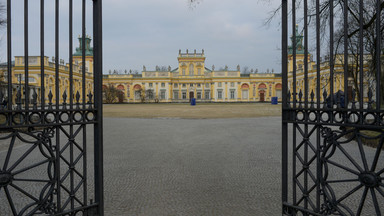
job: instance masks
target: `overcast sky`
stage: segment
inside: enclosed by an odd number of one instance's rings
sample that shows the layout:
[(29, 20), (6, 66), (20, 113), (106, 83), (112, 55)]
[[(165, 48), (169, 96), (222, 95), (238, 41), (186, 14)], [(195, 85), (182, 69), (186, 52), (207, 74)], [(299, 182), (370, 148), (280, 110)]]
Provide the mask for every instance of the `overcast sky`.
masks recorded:
[[(191, 53), (195, 49), (200, 52), (204, 48), (206, 57), (206, 67), (210, 68), (214, 64), (217, 69), (226, 65), (231, 69), (235, 69), (238, 63), (241, 67), (248, 66), (261, 72), (274, 68), (276, 72), (280, 73), (281, 43), (281, 32), (278, 24), (280, 16), (268, 27), (263, 24), (270, 11), (278, 6), (279, 1), (270, 1), (272, 2), (249, 0), (201, 0), (199, 4), (190, 5), (187, 0), (140, 0), (136, 1), (118, 0), (103, 0), (104, 73), (108, 73), (108, 70), (141, 70), (144, 64), (148, 70), (153, 70), (156, 65), (169, 65), (173, 68), (177, 67), (177, 57), (179, 48), (184, 52), (187, 48)], [(12, 31), (13, 49), (13, 55), (23, 55), (23, 0), (13, 0), (13, 27)], [(33, 0), (30, 4), (29, 16), (30, 20), (30, 55), (39, 55), (39, 1)], [(62, 59), (68, 60), (68, 28), (67, 1), (60, 1), (60, 42), (60, 54)], [(54, 6), (53, 1), (46, 1), (45, 11), (48, 11), (45, 26), (46, 30), (45, 37), (46, 55), (54, 56)], [(81, 34), (80, 22), (80, 15), (75, 15), (74, 36)], [(91, 19), (91, 1), (88, 1), (88, 22), (87, 33), (92, 36)], [(4, 31), (2, 35), (3, 41), (0, 47), (3, 51), (0, 56), (4, 62), (6, 47), (4, 43), (5, 36)], [(76, 7), (75, 12), (79, 12), (80, 8)], [(74, 46), (79, 45), (76, 40)]]

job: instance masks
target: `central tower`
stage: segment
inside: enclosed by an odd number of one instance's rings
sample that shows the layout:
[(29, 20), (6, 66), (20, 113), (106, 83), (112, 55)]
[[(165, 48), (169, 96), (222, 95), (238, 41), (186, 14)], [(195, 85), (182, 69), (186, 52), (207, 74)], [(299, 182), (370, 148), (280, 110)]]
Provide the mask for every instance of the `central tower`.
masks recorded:
[(201, 53), (197, 53), (195, 48), (194, 53), (189, 53), (188, 49), (187, 48), (186, 53), (182, 53), (180, 49), (179, 52), (178, 58), (179, 68), (179, 76), (195, 76), (204, 75), (205, 62), (204, 49), (203, 49)]

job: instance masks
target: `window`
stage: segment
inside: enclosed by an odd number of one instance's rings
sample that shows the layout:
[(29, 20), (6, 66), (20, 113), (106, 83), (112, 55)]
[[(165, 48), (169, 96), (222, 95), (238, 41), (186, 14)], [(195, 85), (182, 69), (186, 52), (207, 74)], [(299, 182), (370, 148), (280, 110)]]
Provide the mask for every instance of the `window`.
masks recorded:
[(187, 92), (182, 92), (182, 99), (186, 99), (187, 98), (186, 93)]
[(235, 90), (230, 90), (230, 99), (235, 99)]
[(206, 83), (205, 86), (207, 88), (209, 88), (209, 83)]
[(186, 69), (184, 67), (182, 70), (182, 75), (185, 75), (186, 73)]
[(153, 83), (149, 83), (149, 87), (153, 87)]
[(272, 91), (272, 87), (270, 85), (269, 87), (269, 96), (271, 96)]
[(198, 75), (201, 75), (201, 68), (199, 68), (198, 71)]
[(166, 92), (166, 91), (161, 91), (160, 94), (160, 99), (167, 99), (165, 98)]
[(217, 97), (218, 99), (222, 99), (222, 90), (218, 90), (218, 94)]
[(161, 83), (161, 87), (165, 87), (165, 83)]
[(202, 92), (197, 92), (197, 99), (201, 99), (202, 94), (200, 93)]
[(218, 84), (218, 87), (222, 87), (222, 83), (220, 81)]
[(178, 93), (180, 92), (176, 91), (173, 91), (173, 99), (179, 99), (179, 94)]
[(153, 91), (154, 90), (148, 90), (147, 92), (148, 96), (147, 94), (148, 99), (153, 99), (154, 98), (153, 94), (154, 96)]
[(248, 99), (248, 90), (243, 90), (242, 93), (242, 99)]
[(182, 83), (182, 87), (185, 88), (186, 86), (185, 82), (183, 85)]
[(194, 68), (193, 64), (190, 64), (189, 69), (189, 75), (193, 76), (192, 75), (194, 74)]
[(234, 87), (235, 85), (235, 83), (233, 82), (231, 82), (231, 87)]
[(178, 88), (178, 84), (176, 83), (174, 83), (174, 88)]
[(191, 82), (190, 87), (193, 87), (193, 84)]
[(201, 84), (199, 83), (198, 82), (197, 87), (201, 87)]
[(205, 92), (205, 99), (210, 99), (210, 92), (211, 91), (207, 90)]
[(135, 91), (135, 98), (136, 100), (140, 100), (141, 96), (141, 92), (139, 91)]

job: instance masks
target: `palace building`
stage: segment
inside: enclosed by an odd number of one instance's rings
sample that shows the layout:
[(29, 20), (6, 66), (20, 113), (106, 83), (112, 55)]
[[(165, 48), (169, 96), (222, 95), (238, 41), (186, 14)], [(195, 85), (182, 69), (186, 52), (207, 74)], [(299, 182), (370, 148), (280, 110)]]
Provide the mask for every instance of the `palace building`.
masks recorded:
[[(33, 94), (36, 94), (37, 104), (41, 103), (41, 90), (42, 82), (44, 82), (44, 90), (46, 104), (49, 102), (49, 95), (52, 94), (52, 103), (56, 103), (56, 90), (55, 86), (56, 80), (56, 62), (53, 56), (51, 60), (46, 56), (43, 57), (43, 66), (41, 63), (41, 56), (28, 56), (28, 75), (29, 99), (33, 98)], [(89, 36), (86, 36), (85, 41), (85, 64), (82, 61), (82, 39), (79, 35), (79, 46), (73, 56), (72, 68), (73, 82), (73, 90), (74, 94), (79, 93), (79, 101), (82, 101), (82, 94), (83, 86), (85, 83), (86, 94), (93, 93), (93, 50), (91, 47), (91, 40)], [(25, 67), (24, 56), (15, 56), (15, 59), (12, 63), (12, 68), (11, 72), (12, 76), (12, 100), (14, 104), (18, 103), (17, 98), (17, 92), (20, 91), (21, 97), (20, 103), (24, 104), (25, 98)], [(62, 96), (65, 92), (69, 96), (70, 78), (70, 63), (65, 63), (64, 60), (60, 59), (58, 69), (60, 103), (64, 102)], [(0, 67), (1, 82), (6, 85), (8, 76), (7, 69), (7, 63), (2, 63)], [(2, 87), (1, 91), (3, 96), (7, 96), (7, 88)], [(41, 71), (44, 70), (44, 78), (41, 77)], [(83, 65), (85, 65), (85, 74), (83, 76)], [(85, 78), (85, 82), (83, 82), (83, 78)]]
[(239, 64), (235, 70), (229, 70), (227, 66), (221, 70), (216, 70), (214, 66), (209, 70), (205, 65), (205, 54), (203, 49), (200, 53), (195, 51), (191, 53), (187, 50), (184, 54), (179, 49), (178, 60), (178, 67), (174, 69), (169, 67), (165, 69), (157, 66), (154, 70), (147, 70), (144, 65), (142, 72), (137, 74), (114, 74), (104, 75), (103, 80), (103, 88), (106, 89), (112, 86), (120, 90), (123, 94), (119, 98), (120, 102), (127, 102), (131, 103), (142, 102), (188, 102), (191, 98), (195, 98), (199, 102), (259, 102), (270, 101), (272, 97), (277, 97), (281, 100), (282, 92), (281, 74), (269, 73), (259, 73), (241, 74)]
[[(113, 87), (118, 90), (118, 99), (112, 102), (138, 103), (145, 102), (189, 102), (193, 97), (199, 102), (260, 102), (271, 101), (273, 97), (277, 97), (280, 102), (282, 98), (282, 78), (280, 73), (269, 72), (265, 73), (254, 72), (246, 74), (240, 72), (241, 68), (238, 64), (235, 70), (231, 70), (227, 67), (218, 70), (213, 66), (209, 69), (205, 64), (206, 57), (204, 51), (182, 52), (178, 50), (178, 68), (157, 67), (153, 70), (148, 70), (144, 65), (141, 73), (127, 73), (123, 74), (113, 73), (103, 75), (104, 102), (108, 102), (106, 95), (107, 90)], [(42, 65), (40, 56), (28, 56), (28, 64), (29, 98), (37, 97), (37, 103), (41, 102), (41, 86), (44, 81), (45, 92), (45, 101), (49, 102), (51, 93), (52, 104), (56, 102), (56, 73), (58, 72), (60, 103), (65, 102), (61, 96), (65, 93), (69, 96), (71, 64), (59, 59), (58, 70), (56, 68), (56, 60), (45, 56)], [(85, 97), (93, 93), (93, 50), (91, 46), (91, 39), (87, 36), (84, 41), (85, 57), (84, 65), (82, 59), (83, 40), (79, 37), (79, 46), (73, 54), (72, 71), (74, 96), (83, 102), (83, 87), (85, 87)], [(288, 89), (292, 92), (295, 85), (297, 94), (305, 91), (304, 83), (305, 71), (305, 55), (303, 43), (303, 35), (298, 33), (298, 27), (296, 27), (295, 36), (291, 36), (291, 45), (296, 42), (296, 61), (293, 61), (293, 45), (288, 48)], [(324, 61), (320, 61), (320, 99), (324, 100), (324, 92), (330, 93), (331, 78), (333, 81), (333, 92), (344, 91), (344, 54), (335, 55), (332, 79), (331, 74), (330, 59), (326, 56)], [(25, 102), (25, 69), (24, 56), (16, 56), (12, 64), (12, 99), (16, 103), (17, 91), (21, 92), (21, 103)], [(307, 60), (309, 85), (308, 86), (308, 95), (312, 95), (316, 102), (317, 78), (317, 63), (312, 60), (312, 55), (308, 53)], [(376, 92), (374, 78), (367, 73), (369, 68), (369, 56), (364, 56), (364, 72), (368, 74), (364, 79), (364, 101), (369, 101), (369, 91)], [(0, 98), (8, 95), (5, 86), (7, 82), (7, 64), (2, 63), (0, 67)], [(348, 79), (348, 97), (351, 97), (353, 90), (357, 84), (352, 73)], [(351, 55), (349, 61), (349, 68), (356, 69), (356, 61)], [(296, 83), (293, 83), (293, 72), (296, 63)], [(44, 71), (44, 78), (40, 78), (42, 70)], [(83, 65), (85, 69), (83, 75)], [(376, 96), (371, 94), (371, 98)]]
[[(301, 91), (304, 96), (305, 89), (304, 82), (305, 76), (305, 55), (303, 42), (304, 36), (298, 32), (298, 26), (296, 26), (295, 37), (291, 35), (291, 46), (288, 47), (288, 88), (292, 95), (294, 86), (296, 87), (296, 91), (297, 95)], [(345, 57), (343, 53), (341, 54), (335, 54), (333, 61), (328, 54), (323, 59), (321, 58), (319, 75), (320, 79), (320, 99), (321, 101), (325, 100), (324, 95), (330, 96), (332, 82), (333, 84), (333, 92), (335, 93), (340, 91), (344, 93), (344, 59)], [(348, 84), (347, 91), (348, 89), (348, 97), (350, 101), (359, 99), (359, 89), (360, 83), (359, 79), (360, 73), (360, 69), (358, 65), (359, 56), (348, 54), (348, 76), (347, 80)], [(375, 97), (376, 84), (374, 74), (369, 72), (369, 62), (371, 62), (371, 55), (363, 55), (363, 71), (364, 75), (363, 82), (363, 98), (364, 102), (370, 101), (369, 94), (370, 90), (372, 92), (371, 99)], [(313, 56), (309, 53), (308, 54), (307, 59), (308, 95), (313, 93), (313, 101), (317, 101), (317, 81), (318, 77), (317, 68), (317, 63), (312, 60)], [(295, 63), (293, 57), (293, 43), (296, 43), (296, 70), (295, 72), (296, 82), (295, 84), (293, 78), (294, 76), (294, 65)], [(353, 90), (356, 90), (356, 98), (352, 98)], [(331, 78), (331, 69), (334, 75)], [(331, 68), (331, 62), (333, 62), (333, 68)], [(310, 97), (308, 101), (312, 100)]]

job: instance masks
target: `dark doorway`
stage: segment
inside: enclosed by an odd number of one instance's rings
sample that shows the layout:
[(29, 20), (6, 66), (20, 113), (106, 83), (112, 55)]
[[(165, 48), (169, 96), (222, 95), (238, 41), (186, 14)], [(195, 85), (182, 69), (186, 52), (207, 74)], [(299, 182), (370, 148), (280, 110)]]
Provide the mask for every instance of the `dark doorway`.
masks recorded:
[(189, 101), (193, 100), (191, 99), (194, 98), (194, 92), (190, 92), (189, 95)]
[(259, 93), (260, 95), (260, 102), (264, 102), (265, 100), (265, 92), (264, 91), (260, 91)]

